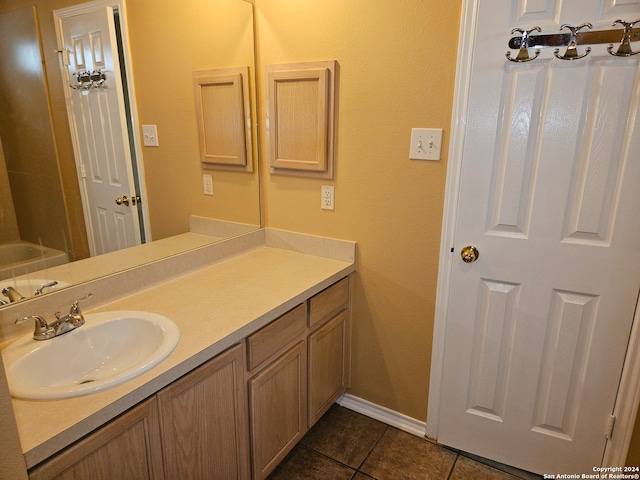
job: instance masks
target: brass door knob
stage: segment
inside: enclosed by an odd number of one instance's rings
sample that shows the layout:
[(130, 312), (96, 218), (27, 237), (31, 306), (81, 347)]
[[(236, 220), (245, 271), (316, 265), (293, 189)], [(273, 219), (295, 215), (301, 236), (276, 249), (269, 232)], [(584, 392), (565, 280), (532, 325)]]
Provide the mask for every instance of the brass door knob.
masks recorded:
[(116, 199), (115, 202), (117, 205), (121, 205), (123, 204), (126, 206), (130, 205), (129, 204), (129, 199), (127, 196), (123, 196)]
[(461, 256), (462, 260), (466, 263), (470, 263), (474, 262), (478, 259), (479, 255), (478, 249), (475, 246), (469, 245), (462, 248), (461, 252)]

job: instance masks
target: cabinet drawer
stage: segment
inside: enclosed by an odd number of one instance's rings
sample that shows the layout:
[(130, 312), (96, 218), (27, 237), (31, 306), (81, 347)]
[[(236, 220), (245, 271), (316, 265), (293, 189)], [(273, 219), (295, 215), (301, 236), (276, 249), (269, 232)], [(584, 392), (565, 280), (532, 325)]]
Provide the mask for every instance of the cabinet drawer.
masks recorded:
[(324, 290), (310, 299), (310, 306), (309, 325), (312, 327), (332, 313), (336, 311), (341, 307), (347, 307), (349, 298), (349, 278), (347, 277)]
[(252, 370), (257, 367), (274, 354), (301, 335), (305, 332), (306, 326), (306, 304), (301, 304), (277, 319), (257, 332), (247, 338), (247, 357), (248, 369)]

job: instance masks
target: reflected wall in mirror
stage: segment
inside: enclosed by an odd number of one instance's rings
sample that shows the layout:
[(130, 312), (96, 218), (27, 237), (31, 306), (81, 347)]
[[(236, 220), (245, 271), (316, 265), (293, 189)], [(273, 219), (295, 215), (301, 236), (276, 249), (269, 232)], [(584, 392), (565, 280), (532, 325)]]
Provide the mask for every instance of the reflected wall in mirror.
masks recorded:
[[(129, 60), (128, 80), (134, 103), (132, 123), (142, 167), (141, 177), (147, 190), (143, 201), (148, 212), (147, 236), (155, 242), (159, 239), (171, 248), (158, 248), (160, 256), (177, 253), (184, 243), (169, 238), (189, 232), (191, 215), (256, 228), (260, 226), (259, 180), (257, 165), (256, 117), (253, 6), (249, 0), (120, 0)], [(14, 263), (3, 275), (1, 263), (13, 263), (17, 255), (15, 245), (24, 242), (61, 252), (62, 257), (54, 261), (90, 261), (86, 230), (65, 96), (66, 82), (63, 78), (54, 22), (54, 11), (83, 3), (76, 0), (0, 0), (0, 220), (0, 244), (13, 244), (7, 261), (0, 250), (0, 279), (24, 274)], [(249, 66), (254, 172), (205, 170), (201, 167), (193, 83), (193, 71)], [(83, 278), (71, 274), (73, 284), (156, 258), (138, 249), (124, 260), (122, 256), (108, 261), (113, 266), (103, 271), (88, 263)], [(141, 125), (157, 125), (159, 147), (142, 147)], [(213, 196), (203, 193), (203, 174), (212, 175)], [(60, 268), (45, 264), (46, 269), (29, 276), (48, 279), (51, 271), (60, 272)], [(28, 254), (42, 260), (43, 253), (32, 247)], [(186, 241), (190, 248), (201, 245), (202, 239)]]

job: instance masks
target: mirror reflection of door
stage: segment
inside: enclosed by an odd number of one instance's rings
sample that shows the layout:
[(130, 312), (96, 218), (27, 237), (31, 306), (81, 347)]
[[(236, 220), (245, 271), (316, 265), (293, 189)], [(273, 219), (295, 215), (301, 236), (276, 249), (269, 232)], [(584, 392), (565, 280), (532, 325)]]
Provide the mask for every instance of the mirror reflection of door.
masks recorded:
[(66, 80), (67, 108), (74, 146), (75, 159), (91, 256), (110, 252), (144, 243), (143, 209), (140, 200), (139, 180), (137, 173), (135, 139), (131, 131), (129, 97), (125, 92), (125, 75), (123, 59), (119, 53), (120, 34), (116, 11), (110, 6), (101, 5), (90, 9), (74, 7), (56, 11), (56, 25), (62, 59), (63, 76)]

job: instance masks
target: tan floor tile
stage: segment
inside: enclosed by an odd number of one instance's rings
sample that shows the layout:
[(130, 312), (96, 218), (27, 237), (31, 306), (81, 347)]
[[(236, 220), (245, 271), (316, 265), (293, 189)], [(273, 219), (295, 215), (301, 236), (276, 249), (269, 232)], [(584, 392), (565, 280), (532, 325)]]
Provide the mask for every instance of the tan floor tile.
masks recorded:
[(379, 480), (426, 480), (430, 479), (439, 480), (447, 479), (455, 462), (457, 454), (447, 449), (415, 436), (390, 427), (386, 431), (361, 468), (361, 471)]

